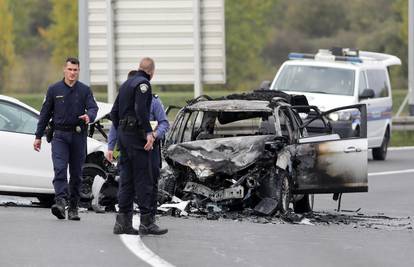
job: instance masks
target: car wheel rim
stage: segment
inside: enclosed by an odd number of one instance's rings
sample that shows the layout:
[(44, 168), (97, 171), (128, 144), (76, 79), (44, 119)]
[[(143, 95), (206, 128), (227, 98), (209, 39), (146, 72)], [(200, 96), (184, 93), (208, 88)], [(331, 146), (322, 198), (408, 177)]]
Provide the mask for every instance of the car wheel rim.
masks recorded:
[(289, 207), (289, 201), (290, 203), (289, 194), (290, 190), (288, 178), (286, 176), (283, 178), (282, 193), (282, 205), (283, 211), (287, 211)]

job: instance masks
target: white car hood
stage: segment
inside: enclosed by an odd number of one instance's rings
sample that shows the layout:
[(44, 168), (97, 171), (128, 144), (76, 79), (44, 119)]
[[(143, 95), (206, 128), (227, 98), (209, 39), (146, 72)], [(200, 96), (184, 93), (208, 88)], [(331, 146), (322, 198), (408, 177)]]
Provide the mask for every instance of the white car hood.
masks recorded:
[(299, 95), (303, 94), (304, 95), (305, 95), (308, 101), (309, 105), (313, 105), (318, 107), (321, 111), (326, 111), (335, 108), (343, 106), (351, 105), (355, 104), (354, 101), (354, 96), (336, 95), (323, 94), (317, 93), (297, 92), (285, 91), (285, 93)]
[(99, 141), (95, 139), (88, 137), (87, 140), (87, 152), (88, 156), (89, 154), (94, 152), (101, 151), (104, 153), (107, 151), (107, 144)]
[(97, 102), (98, 108), (99, 108), (98, 111), (96, 118), (94, 122), (95, 122), (103, 118), (108, 114), (109, 114), (112, 108), (113, 104), (102, 102)]
[[(101, 151), (104, 153), (107, 151), (107, 144), (92, 138), (88, 137), (87, 148), (87, 153), (89, 154), (94, 152)], [(112, 108), (113, 104), (101, 102), (97, 102), (98, 108), (98, 112), (95, 121), (92, 123), (94, 123), (102, 119), (108, 114), (109, 114)]]

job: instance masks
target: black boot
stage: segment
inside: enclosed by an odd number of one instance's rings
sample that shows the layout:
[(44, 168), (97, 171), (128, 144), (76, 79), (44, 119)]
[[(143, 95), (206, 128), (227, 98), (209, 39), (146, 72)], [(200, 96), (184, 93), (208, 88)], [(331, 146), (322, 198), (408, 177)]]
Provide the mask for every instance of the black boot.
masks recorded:
[(132, 216), (133, 216), (132, 212), (128, 213), (121, 213), (117, 214), (116, 219), (116, 220), (113, 231), (114, 234), (124, 234), (135, 235), (139, 235), (138, 230), (134, 229), (132, 225)]
[(58, 218), (59, 219), (65, 219), (66, 215), (65, 216), (66, 200), (62, 198), (57, 198), (54, 205), (52, 205), (51, 210), (52, 214)]
[(147, 214), (145, 215), (141, 215), (141, 220), (139, 228), (139, 234), (142, 235), (150, 235), (148, 234), (157, 235), (162, 235), (167, 233), (169, 229), (165, 229), (161, 228), (155, 224), (155, 216), (151, 214)]
[(68, 220), (80, 221), (80, 218), (78, 214), (78, 201), (76, 200), (70, 200), (69, 204), (68, 213)]

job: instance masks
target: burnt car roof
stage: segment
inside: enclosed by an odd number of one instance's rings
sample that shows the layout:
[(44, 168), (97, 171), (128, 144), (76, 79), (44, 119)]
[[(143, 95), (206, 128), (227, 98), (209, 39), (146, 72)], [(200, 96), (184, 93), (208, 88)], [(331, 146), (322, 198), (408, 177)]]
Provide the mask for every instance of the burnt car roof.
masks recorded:
[(253, 111), (262, 112), (271, 112), (276, 105), (308, 105), (308, 101), (304, 95), (290, 95), (281, 91), (257, 89), (251, 92), (243, 93), (236, 93), (214, 99), (208, 96), (204, 95), (189, 101), (187, 104), (186, 109), (191, 110), (214, 111), (237, 112), (249, 112)]
[(272, 112), (272, 110), (269, 106), (269, 101), (249, 100), (222, 100), (215, 100), (201, 101), (188, 106), (187, 105), (187, 109), (191, 110), (214, 111), (238, 112), (247, 112), (251, 111), (266, 112)]

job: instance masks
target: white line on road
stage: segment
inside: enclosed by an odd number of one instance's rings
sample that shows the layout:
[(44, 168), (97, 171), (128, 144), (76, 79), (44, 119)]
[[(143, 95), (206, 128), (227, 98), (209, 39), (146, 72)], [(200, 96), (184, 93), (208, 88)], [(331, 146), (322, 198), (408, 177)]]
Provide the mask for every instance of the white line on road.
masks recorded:
[[(152, 266), (169, 267), (173, 267), (173, 265), (164, 260), (152, 251), (147, 247), (145, 245), (142, 241), (140, 237), (136, 235), (128, 235), (122, 234), (120, 237), (125, 246), (133, 253), (139, 258), (147, 263)], [(134, 228), (138, 229), (140, 224), (138, 216), (133, 216), (133, 224)]]
[(382, 172), (368, 173), (368, 176), (378, 176), (385, 175), (396, 174), (409, 173), (414, 172), (414, 169), (407, 169), (405, 170), (392, 171)]
[[(120, 237), (125, 246), (140, 259), (152, 266), (168, 267), (172, 267), (173, 265), (164, 260), (148, 248), (144, 244), (139, 236), (131, 235), (120, 235)], [(409, 173), (414, 172), (414, 169), (408, 169), (406, 170), (392, 171), (382, 172), (368, 173), (368, 176), (379, 176), (383, 175), (396, 174)], [(134, 228), (139, 228), (139, 220), (138, 216), (133, 216), (133, 224)], [(410, 148), (403, 148), (406, 149), (412, 149)]]

